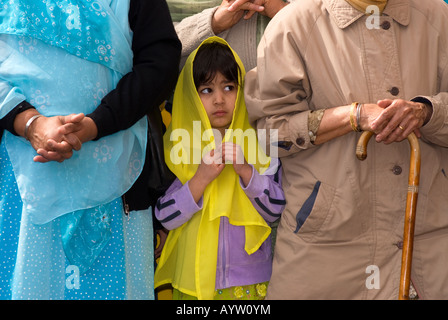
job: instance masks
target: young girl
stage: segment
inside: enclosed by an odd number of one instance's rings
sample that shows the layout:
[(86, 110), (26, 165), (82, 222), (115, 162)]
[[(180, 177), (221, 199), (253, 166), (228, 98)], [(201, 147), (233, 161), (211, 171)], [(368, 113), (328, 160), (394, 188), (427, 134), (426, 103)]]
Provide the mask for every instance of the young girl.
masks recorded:
[(166, 162), (177, 178), (157, 204), (155, 211), (156, 216), (167, 229), (171, 230), (165, 244), (155, 276), (155, 287), (171, 282), (173, 289), (173, 299), (263, 299), (271, 273), (272, 254), (269, 224), (278, 219), (285, 205), (284, 195), (281, 186), (281, 172), (275, 161), (267, 157), (258, 144), (255, 131), (249, 124), (243, 94), (244, 67), (236, 54), (222, 38), (213, 37), (206, 40), (189, 57), (180, 75), (174, 97), (171, 123), (164, 137)]

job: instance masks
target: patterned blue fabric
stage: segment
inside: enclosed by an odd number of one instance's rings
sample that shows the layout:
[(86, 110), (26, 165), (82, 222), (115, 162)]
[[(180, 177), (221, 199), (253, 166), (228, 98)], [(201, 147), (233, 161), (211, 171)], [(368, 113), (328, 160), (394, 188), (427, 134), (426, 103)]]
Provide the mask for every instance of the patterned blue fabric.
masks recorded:
[(154, 263), (152, 214), (150, 209), (137, 212), (133, 210), (128, 217), (123, 214), (121, 198), (107, 204), (111, 213), (104, 222), (112, 232), (112, 236), (86, 272), (81, 271), (82, 267), (69, 261), (66, 257), (61, 239), (61, 221), (64, 216), (42, 225), (31, 224), (27, 217), (21, 217), (20, 212), (22, 204), (10, 163), (4, 146), (0, 146), (0, 300), (11, 299), (65, 299), (69, 300), (88, 299), (108, 300), (117, 299), (154, 299), (154, 285), (153, 281)]
[(54, 46), (64, 49), (75, 56), (105, 65), (123, 74), (130, 70), (132, 62), (129, 58), (133, 56), (130, 48), (131, 38), (129, 33), (124, 33), (120, 25), (114, 22), (114, 14), (106, 2), (89, 0), (85, 1), (69, 0), (56, 1), (28, 0), (13, 0), (11, 1), (2, 1), (3, 5), (0, 10), (0, 33), (20, 35), (32, 37), (43, 41)]
[(111, 221), (112, 203), (98, 206), (91, 209), (81, 210), (63, 215), (60, 219), (62, 241), (65, 254), (72, 265), (78, 266), (81, 274), (84, 274), (93, 263), (110, 239), (112, 235), (111, 227), (110, 225)]
[[(18, 299), (113, 298), (94, 294), (100, 286), (107, 287), (107, 283), (97, 279), (99, 274), (105, 273), (111, 258), (118, 267), (111, 271), (111, 277), (119, 277), (116, 298), (129, 298), (130, 289), (136, 298), (152, 299), (153, 295), (152, 277), (139, 276), (146, 281), (130, 281), (131, 276), (123, 265), (143, 266), (150, 276), (153, 267), (152, 224), (150, 209), (129, 222), (122, 221), (123, 211), (121, 197), (133, 184), (141, 172), (145, 157), (147, 121), (143, 119), (132, 127), (96, 141), (87, 142), (69, 159), (63, 162), (36, 163), (32, 160), (36, 152), (24, 138), (5, 132), (1, 142), (0, 239), (0, 255), (5, 266), (0, 272), (0, 291), (8, 298)], [(131, 70), (133, 55), (131, 49), (132, 34), (128, 22), (129, 0), (0, 0), (0, 117), (4, 116), (21, 101), (26, 100), (45, 116), (92, 112), (100, 103), (102, 98), (115, 87), (122, 76)], [(68, 266), (73, 266), (77, 275), (86, 279), (82, 289), (69, 291), (64, 279)], [(133, 254), (125, 250), (126, 242), (133, 243), (135, 237), (142, 237)], [(145, 226), (143, 235), (125, 231), (132, 223), (134, 228)], [(109, 252), (107, 258), (100, 259), (105, 252)], [(139, 255), (144, 251), (144, 259)], [(132, 262), (137, 259), (145, 262)]]
[[(100, 103), (102, 98), (115, 87), (120, 78), (132, 68), (131, 33), (127, 21), (130, 0), (115, 0), (110, 3), (106, 0), (63, 0), (59, 1), (41, 0), (32, 1), (22, 0), (0, 0), (0, 100), (0, 114), (6, 114), (24, 97), (41, 113), (47, 116), (92, 112)], [(86, 142), (80, 151), (75, 153), (72, 158), (62, 163), (39, 164), (33, 161), (35, 151), (25, 139), (5, 132), (2, 143), (6, 145), (14, 170), (26, 213), (34, 223), (43, 224), (67, 213), (97, 206), (111, 201), (120, 196), (132, 186), (142, 169), (146, 145), (146, 119), (143, 118), (131, 128), (95, 141)], [(119, 11), (113, 13), (112, 8)]]

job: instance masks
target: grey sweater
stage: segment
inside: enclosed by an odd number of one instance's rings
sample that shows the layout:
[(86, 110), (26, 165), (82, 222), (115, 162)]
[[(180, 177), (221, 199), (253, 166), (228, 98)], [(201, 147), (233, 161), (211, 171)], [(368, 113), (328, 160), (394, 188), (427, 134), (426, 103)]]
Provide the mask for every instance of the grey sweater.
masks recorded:
[[(184, 19), (180, 22), (175, 24), (175, 28), (179, 38), (182, 43), (182, 51), (180, 69), (184, 66), (186, 60), (192, 51), (196, 49), (203, 40), (214, 35), (211, 24), (213, 15), (218, 7), (206, 9), (199, 13)], [(250, 70), (256, 66), (257, 48), (257, 13), (251, 19), (247, 20), (242, 19), (235, 25), (231, 28), (217, 35), (227, 41), (232, 48), (239, 56), (242, 61), (246, 71)]]

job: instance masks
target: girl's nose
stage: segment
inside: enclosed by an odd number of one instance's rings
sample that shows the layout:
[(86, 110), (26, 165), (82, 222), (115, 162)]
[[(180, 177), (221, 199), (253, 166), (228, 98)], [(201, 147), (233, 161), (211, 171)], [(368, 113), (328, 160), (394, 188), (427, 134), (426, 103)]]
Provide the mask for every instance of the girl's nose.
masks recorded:
[(224, 94), (222, 92), (216, 91), (215, 90), (214, 99), (214, 103), (217, 104), (222, 104), (224, 101)]

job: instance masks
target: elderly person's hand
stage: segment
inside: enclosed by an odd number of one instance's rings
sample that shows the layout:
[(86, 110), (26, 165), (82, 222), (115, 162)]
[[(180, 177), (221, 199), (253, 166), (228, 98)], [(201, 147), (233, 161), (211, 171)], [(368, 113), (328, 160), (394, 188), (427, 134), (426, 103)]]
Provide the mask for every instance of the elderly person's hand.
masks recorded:
[(218, 34), (230, 28), (237, 23), (241, 18), (250, 19), (256, 11), (271, 18), (281, 9), (289, 3), (282, 0), (223, 0), (214, 15), (212, 21), (212, 28), (214, 33)]
[(95, 138), (97, 134), (97, 129), (96, 125), (92, 119), (81, 114), (76, 115), (60, 116), (61, 124), (57, 129), (59, 136), (53, 137), (49, 137), (44, 147), (36, 149), (39, 155), (34, 158), (34, 161), (39, 162), (57, 161), (61, 162), (71, 157), (73, 153), (73, 149), (77, 151), (81, 149), (82, 144)]
[(378, 101), (378, 106), (385, 109), (381, 113), (375, 120), (371, 122), (371, 131), (375, 132), (377, 142), (383, 142), (387, 144), (401, 141), (407, 138), (410, 133), (413, 132), (419, 137), (421, 136), (419, 129), (427, 122), (428, 122), (432, 114), (432, 106), (417, 102), (408, 101), (400, 99), (392, 100), (386, 99), (384, 100)]
[[(244, 19), (250, 19), (255, 12), (259, 12), (261, 14), (270, 17), (268, 18), (273, 18), (279, 10), (286, 6), (289, 2), (282, 0), (254, 0), (252, 4), (247, 0), (235, 0), (231, 5), (228, 10), (231, 11), (240, 10), (244, 10), (249, 11), (245, 14)], [(259, 6), (263, 6), (264, 10), (259, 10)]]
[(38, 162), (56, 161), (61, 162), (72, 157), (73, 153), (73, 150), (80, 150), (81, 146), (81, 142), (76, 135), (67, 132), (63, 132), (63, 126), (70, 121), (74, 125), (81, 120), (85, 116), (82, 114), (74, 114), (66, 116), (41, 117), (36, 119), (30, 127), (27, 136), (31, 144), (38, 154), (43, 150), (54, 151), (51, 144), (51, 141), (57, 141), (59, 144), (59, 148), (57, 152), (51, 152), (45, 155), (49, 158), (41, 159), (41, 156), (37, 156), (33, 159)]
[[(407, 101), (399, 99), (395, 100), (386, 99), (373, 103), (368, 103), (362, 104), (358, 125), (362, 131), (370, 131), (376, 133), (376, 141), (388, 144), (406, 139), (411, 132), (415, 133), (417, 137), (421, 136), (419, 128), (428, 122), (432, 114), (432, 106), (417, 102)], [(351, 124), (348, 120), (352, 113), (352, 105), (347, 105), (338, 107), (326, 109), (319, 126), (314, 144), (319, 145), (353, 131)]]
[[(264, 10), (264, 7), (252, 2), (252, 0), (223, 0), (221, 4), (216, 11), (213, 16), (212, 21), (212, 28), (214, 33), (218, 34), (230, 28), (237, 23), (238, 23), (245, 13), (245, 11), (255, 11), (259, 12)], [(254, 0), (260, 2), (263, 0)], [(229, 8), (234, 5), (231, 10)]]
[(49, 160), (59, 161), (60, 162), (71, 157), (73, 153), (73, 150), (79, 150), (81, 147), (81, 143), (76, 135), (68, 133), (66, 134), (60, 130), (66, 123), (70, 122), (74, 126), (85, 117), (83, 114), (74, 114), (67, 116), (58, 116), (46, 117), (39, 114), (37, 110), (33, 109), (29, 109), (17, 115), (14, 121), (14, 127), (16, 132), (30, 141), (31, 145), (36, 151), (40, 149), (51, 150), (51, 148), (48, 143), (49, 140), (57, 141), (61, 144), (58, 154)]

